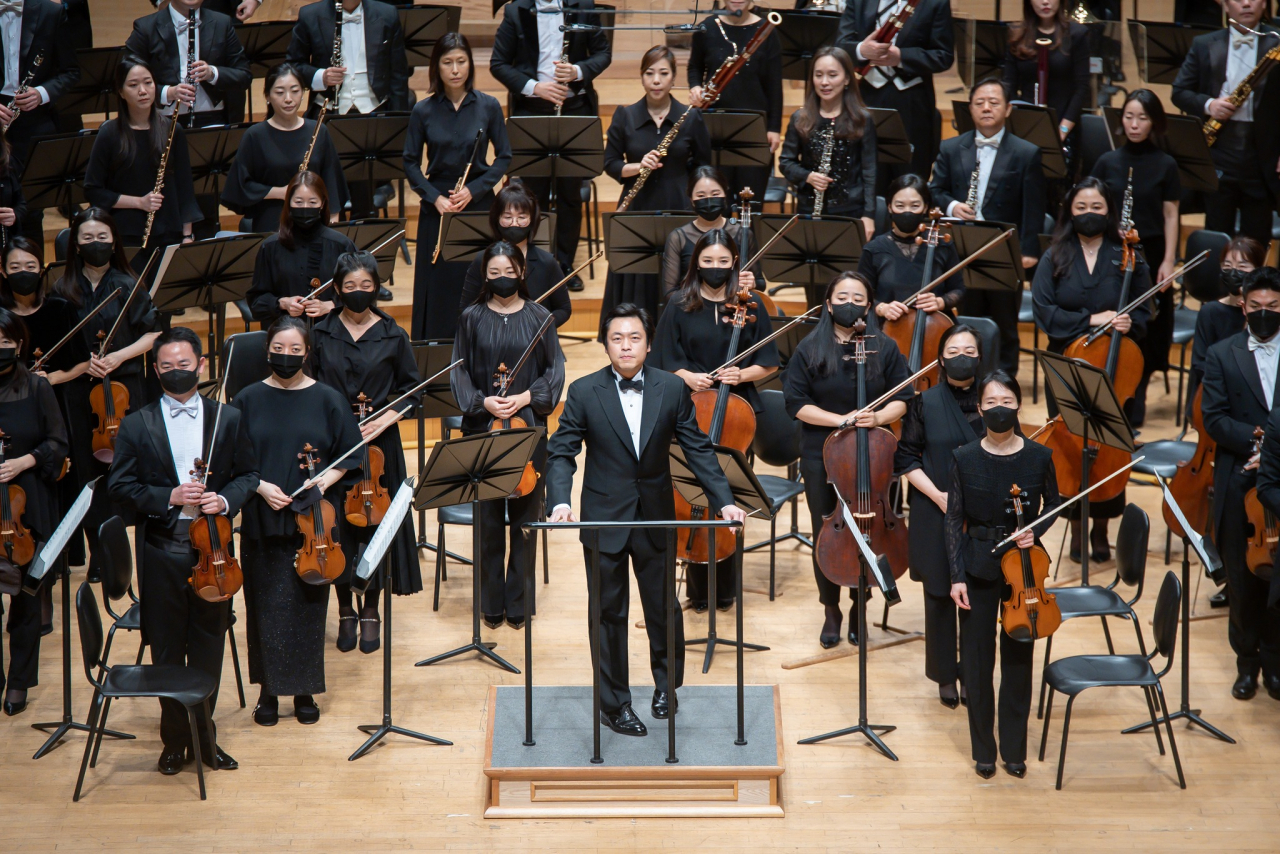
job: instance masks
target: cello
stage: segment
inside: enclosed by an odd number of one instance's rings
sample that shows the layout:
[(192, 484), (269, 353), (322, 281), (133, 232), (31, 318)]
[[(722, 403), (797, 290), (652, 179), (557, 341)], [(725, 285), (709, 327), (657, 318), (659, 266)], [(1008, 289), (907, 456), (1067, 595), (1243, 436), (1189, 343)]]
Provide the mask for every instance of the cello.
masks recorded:
[[(22, 522), (22, 514), (25, 510), (26, 492), (14, 482), (0, 485), (0, 544), (7, 559), (18, 568), (29, 564), (35, 555), (35, 544), (31, 535)], [(4, 464), (9, 437), (0, 429), (0, 464)]]
[[(1250, 532), (1246, 544), (1245, 563), (1253, 574), (1264, 580), (1270, 580), (1278, 542), (1280, 542), (1280, 523), (1273, 512), (1261, 503), (1255, 487), (1247, 491), (1244, 500), (1244, 510), (1247, 522), (1246, 530)], [(1254, 442), (1250, 465), (1257, 466), (1251, 462), (1259, 457), (1264, 440), (1264, 429), (1257, 426), (1254, 431)]]
[[(938, 245), (952, 242), (951, 234), (943, 230), (950, 227), (941, 223), (942, 213), (937, 207), (928, 212), (930, 221), (923, 235), (916, 237), (916, 244), (926, 246), (926, 251), (921, 289), (904, 301), (909, 310), (898, 318), (883, 324), (883, 331), (896, 342), (907, 359), (908, 369), (912, 374), (919, 371), (924, 362), (924, 353), (937, 353), (941, 337), (954, 323), (945, 311), (925, 312), (913, 307), (920, 296), (929, 292), (940, 283), (932, 280), (934, 256)], [(916, 391), (920, 393), (937, 384), (940, 375), (936, 369), (917, 380)]]
[[(528, 360), (548, 330), (554, 324), (554, 317), (549, 313), (517, 362), (514, 368), (508, 369), (504, 361), (500, 363), (494, 375), (494, 386), (497, 390), (497, 397), (506, 397), (511, 386), (511, 382)], [(518, 484), (508, 497), (514, 499), (523, 497), (532, 493), (540, 476), (530, 459), (526, 464)], [(505, 419), (494, 419), (490, 424), (490, 431), (496, 431), (515, 428), (525, 428), (529, 426), (522, 418), (512, 417)]]
[[(361, 465), (361, 479), (347, 492), (344, 503), (344, 515), (347, 522), (358, 527), (371, 527), (380, 523), (390, 504), (391, 496), (382, 481), (385, 470), (385, 456), (382, 450), (369, 442), (363, 445)], [(357, 403), (353, 405), (357, 418), (363, 421), (373, 408), (365, 393), (358, 394)]]
[[(1193, 530), (1201, 533), (1205, 532), (1209, 524), (1213, 495), (1213, 469), (1217, 446), (1203, 425), (1202, 404), (1202, 388), (1198, 388), (1193, 401), (1192, 424), (1197, 433), (1197, 444), (1192, 457), (1187, 461), (1179, 463), (1175, 473), (1168, 483), (1171, 492)], [(1183, 539), (1187, 537), (1186, 533), (1166, 500), (1162, 505), (1164, 521), (1176, 537)]]
[[(335, 535), (336, 513), (332, 504), (321, 496), (305, 510), (295, 513), (295, 519), (304, 541), (295, 558), (295, 569), (300, 578), (308, 584), (321, 585), (331, 583), (341, 576), (345, 568), (345, 556)], [(316, 483), (315, 465), (320, 461), (313, 446), (306, 442), (298, 458), (303, 461), (299, 467), (308, 472), (308, 480)]]
[[(1046, 585), (1051, 561), (1045, 549), (1037, 543), (1027, 548), (1016, 547), (1006, 552), (1001, 559), (1001, 568), (1006, 584), (1012, 589), (1009, 597), (1003, 600), (1001, 622), (1007, 634), (1016, 641), (1033, 641), (1050, 636), (1061, 625), (1062, 615), (1055, 596), (1047, 592)], [(1016, 483), (1010, 488), (1010, 499), (1018, 530), (1024, 527), (1023, 513), (1027, 500)]]

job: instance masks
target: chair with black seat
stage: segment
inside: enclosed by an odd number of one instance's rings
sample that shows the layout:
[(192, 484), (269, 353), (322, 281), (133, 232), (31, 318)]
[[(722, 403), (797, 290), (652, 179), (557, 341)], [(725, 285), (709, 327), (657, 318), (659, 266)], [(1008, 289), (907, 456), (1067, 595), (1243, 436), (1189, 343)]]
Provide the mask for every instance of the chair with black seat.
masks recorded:
[(1202, 303), (1218, 299), (1225, 295), (1220, 278), (1220, 262), (1222, 253), (1231, 238), (1227, 233), (1203, 229), (1197, 229), (1188, 235), (1183, 253), (1185, 259), (1190, 259), (1204, 251), (1209, 250), (1209, 256), (1206, 261), (1186, 273), (1182, 277), (1183, 286), (1181, 294), (1191, 296)]
[(978, 333), (979, 342), (983, 356), (979, 371), (979, 376), (983, 376), (998, 367), (1000, 354), (999, 328), (995, 321), (987, 317), (959, 316), (956, 321), (958, 325), (969, 325)]
[(239, 392), (250, 385), (266, 379), (272, 374), (267, 361), (267, 342), (265, 330), (250, 331), (229, 336), (224, 342), (222, 352), (227, 353), (234, 342), (235, 348), (227, 374), (225, 393), (228, 402), (233, 400)]
[[(1124, 509), (1116, 540), (1116, 575), (1109, 585), (1084, 585), (1056, 588), (1052, 590), (1063, 621), (1083, 617), (1100, 617), (1109, 654), (1116, 654), (1107, 622), (1108, 616), (1131, 620), (1134, 627), (1139, 649), (1142, 653), (1146, 652), (1140, 624), (1134, 611), (1134, 606), (1143, 595), (1150, 529), (1150, 521), (1146, 512), (1138, 505), (1130, 503)], [(1050, 634), (1045, 643), (1044, 672), (1049, 668), (1053, 638)], [(1043, 718), (1046, 684), (1043, 674), (1037, 716)], [(1133, 598), (1126, 600), (1115, 590), (1121, 583), (1134, 589)]]
[(876, 234), (882, 234), (889, 230), (890, 225), (889, 220), (889, 214), (886, 200), (884, 196), (877, 195), (874, 218), (875, 230)]
[(777, 204), (779, 213), (785, 212), (787, 202), (789, 198), (794, 199), (790, 186), (785, 178), (777, 175), (770, 175), (766, 187), (763, 204)]
[[(1039, 755), (1040, 761), (1044, 761), (1054, 693), (1062, 693), (1068, 697), (1065, 714), (1057, 776), (1056, 789), (1061, 789), (1072, 707), (1076, 698), (1087, 689), (1101, 687), (1141, 687), (1146, 699), (1160, 755), (1164, 755), (1154, 699), (1158, 700), (1174, 761), (1180, 787), (1186, 789), (1186, 784), (1161, 682), (1172, 666), (1176, 645), (1182, 587), (1177, 575), (1171, 571), (1166, 573), (1155, 606), (1153, 624), (1154, 650), (1148, 654), (1126, 655), (1078, 655), (1054, 661), (1046, 670), (1046, 679), (1050, 688)], [(1158, 654), (1166, 659), (1163, 669), (1156, 673), (1152, 661)]]
[(1021, 291), (1021, 299), (1018, 316), (1018, 324), (1031, 324), (1033, 332), (1033, 348), (1019, 347), (1019, 353), (1032, 356), (1033, 366), (1032, 401), (1038, 404), (1038, 390), (1039, 368), (1038, 360), (1035, 356), (1035, 352), (1039, 349), (1039, 339), (1040, 331), (1034, 320), (1032, 293), (1028, 288)]
[[(757, 473), (756, 477), (769, 499), (771, 515), (770, 538), (743, 549), (747, 552), (766, 547), (770, 550), (769, 573), (769, 599), (774, 601), (776, 594), (776, 544), (791, 539), (813, 548), (813, 540), (798, 531), (798, 498), (805, 491), (798, 469), (802, 427), (799, 421), (790, 417), (786, 410), (783, 391), (765, 388), (759, 392), (763, 410), (757, 414), (757, 426), (751, 447), (756, 459), (768, 465), (787, 469), (785, 477)], [(777, 515), (789, 501), (791, 505), (791, 529), (780, 536), (776, 533)]]
[(1113, 150), (1112, 142), (1105, 118), (1101, 115), (1085, 113), (1080, 118), (1080, 130), (1079, 149), (1081, 165), (1081, 174), (1087, 175), (1091, 173), (1093, 168), (1097, 161), (1104, 153)]
[(109, 666), (101, 654), (103, 649), (103, 628), (97, 600), (90, 584), (84, 581), (76, 592), (76, 605), (82, 655), (86, 678), (95, 689), (87, 723), (89, 732), (72, 801), (79, 801), (87, 768), (96, 765), (97, 752), (106, 726), (112, 700), (118, 698), (143, 698), (172, 699), (187, 708), (191, 730), (192, 744), (201, 800), (206, 800), (206, 795), (196, 710), (202, 707), (208, 726), (209, 744), (215, 743), (209, 709), (209, 699), (217, 688), (216, 679), (203, 671), (183, 665), (121, 665)]
[[(1187, 377), (1189, 369), (1186, 363), (1187, 353), (1193, 341), (1199, 311), (1178, 305), (1174, 310), (1174, 327), (1172, 337), (1172, 344), (1179, 347), (1178, 380), (1175, 414), (1175, 426), (1181, 426), (1185, 408), (1184, 388), (1188, 397), (1194, 393), (1187, 381)], [(1168, 382), (1166, 372), (1166, 394)]]
[[(113, 622), (108, 632), (101, 658), (104, 664), (108, 661), (115, 633), (119, 629), (139, 632), (140, 642), (135, 664), (141, 664), (147, 641), (141, 632), (141, 608), (132, 588), (133, 563), (132, 552), (123, 520), (118, 516), (111, 516), (99, 526), (98, 539), (101, 579), (106, 610)], [(129, 605), (122, 614), (117, 614), (111, 605), (129, 596)]]

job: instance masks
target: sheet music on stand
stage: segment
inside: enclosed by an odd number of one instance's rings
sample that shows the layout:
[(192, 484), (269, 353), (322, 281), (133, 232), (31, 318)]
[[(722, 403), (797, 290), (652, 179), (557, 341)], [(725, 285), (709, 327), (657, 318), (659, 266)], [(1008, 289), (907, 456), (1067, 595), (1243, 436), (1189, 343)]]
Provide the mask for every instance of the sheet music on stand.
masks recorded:
[[(1168, 115), (1166, 131), (1155, 143), (1174, 158), (1178, 165), (1180, 182), (1184, 190), (1203, 192), (1216, 192), (1218, 185), (1217, 169), (1211, 158), (1200, 120), (1191, 116)], [(1121, 121), (1121, 109), (1114, 107), (1104, 107), (1102, 113), (1115, 148), (1123, 145), (1126, 140)]]
[(374, 253), (378, 266), (379, 278), (385, 283), (391, 279), (399, 246), (397, 241), (388, 241), (391, 237), (405, 229), (406, 219), (371, 219), (340, 222), (330, 227), (349, 237), (359, 251), (379, 250)]
[(414, 493), (414, 477), (408, 477), (401, 483), (372, 537), (363, 550), (354, 572), (357, 583), (352, 584), (353, 589), (358, 593), (362, 594), (367, 591), (371, 580), (412, 505)]
[(94, 486), (99, 480), (95, 479), (84, 486), (74, 502), (64, 515), (47, 542), (42, 547), (27, 574), (27, 579), (23, 586), (38, 587), (48, 572), (57, 562), (72, 536), (79, 531), (80, 526), (93, 500)]

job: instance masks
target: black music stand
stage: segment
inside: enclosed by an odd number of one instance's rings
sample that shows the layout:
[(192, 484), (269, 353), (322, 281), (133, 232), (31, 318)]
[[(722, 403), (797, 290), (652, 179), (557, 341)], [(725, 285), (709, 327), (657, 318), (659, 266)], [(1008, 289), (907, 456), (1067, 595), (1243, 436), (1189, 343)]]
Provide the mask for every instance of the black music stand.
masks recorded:
[(661, 261), (668, 235), (673, 231), (693, 221), (697, 216), (691, 212), (673, 211), (634, 213), (624, 211), (620, 213), (606, 213), (604, 226), (606, 258), (610, 272), (655, 275), (661, 272)]
[[(457, 213), (445, 213), (442, 217), (443, 236), (440, 260), (444, 262), (470, 261), (497, 240), (491, 230), (488, 211), (465, 211)], [(552, 244), (555, 227), (556, 213), (545, 213), (540, 215), (538, 226), (532, 238), (532, 244), (554, 255)]]
[(977, 20), (969, 17), (957, 16), (952, 19), (957, 72), (964, 87), (971, 87), (978, 81), (994, 75), (999, 76), (1007, 50), (1007, 22), (996, 20)]
[(333, 142), (347, 182), (365, 182), (372, 186), (404, 178), (403, 157), (409, 119), (408, 112), (384, 112), (368, 115), (354, 115), (336, 116), (326, 120), (325, 125)]
[(550, 179), (549, 211), (557, 209), (556, 180), (562, 178), (591, 179), (603, 173), (603, 134), (600, 118), (593, 116), (517, 116), (508, 118), (506, 128), (513, 157), (507, 174), (525, 177)]
[[(463, 415), (462, 410), (457, 407), (449, 379), (447, 375), (424, 389), (415, 415), (418, 428), (417, 471), (421, 472), (426, 466), (425, 423), (427, 419), (440, 419), (441, 438), (445, 436), (444, 419)], [(453, 360), (453, 339), (435, 339), (411, 342), (411, 346), (420, 377), (431, 377), (445, 369)], [(426, 539), (426, 510), (421, 508), (418, 512), (418, 525), (419, 537), (416, 548), (436, 552), (438, 547)], [(444, 555), (466, 565), (471, 565), (471, 560), (446, 550)], [(438, 610), (438, 595), (433, 605), (433, 610)]]
[(393, 280), (397, 248), (396, 242), (387, 242), (397, 233), (405, 231), (406, 219), (375, 219), (353, 220), (332, 225), (331, 228), (349, 237), (359, 251), (378, 251), (374, 253), (378, 266), (379, 277), (384, 283)]
[[(1218, 176), (1205, 139), (1201, 120), (1188, 116), (1168, 115), (1166, 133), (1156, 143), (1174, 158), (1178, 165), (1181, 185), (1185, 190), (1209, 193), (1216, 192), (1218, 188)], [(1121, 123), (1121, 109), (1113, 107), (1103, 107), (1103, 115), (1115, 148), (1123, 145), (1126, 140)]]
[(446, 33), (459, 31), (461, 6), (414, 5), (396, 9), (405, 39), (405, 49), (408, 66), (413, 69), (429, 66), (431, 53), (435, 42)]
[(108, 119), (118, 103), (114, 83), (114, 75), (126, 53), (124, 46), (80, 49), (75, 52), (81, 76), (76, 85), (62, 96), (56, 104), (57, 111), (64, 115), (104, 114)]
[(882, 164), (910, 164), (914, 148), (899, 112), (894, 109), (868, 108), (875, 123), (877, 148), (877, 161)]
[(190, 154), (191, 170), (196, 194), (221, 197), (224, 180), (231, 170), (242, 139), (250, 125), (246, 123), (187, 129), (185, 133)]
[(22, 177), (22, 187), (29, 211), (33, 210), (78, 205), (87, 202), (83, 186), (91, 151), (98, 132), (94, 129), (37, 138), (32, 142)]
[[(761, 259), (761, 270), (767, 281), (784, 283), (768, 289), (770, 296), (790, 286), (823, 286), (839, 273), (856, 268), (866, 239), (862, 222), (850, 218), (833, 216), (814, 217), (806, 215), (800, 217), (792, 228), (775, 242)], [(762, 246), (792, 218), (785, 215), (763, 214), (753, 217), (756, 246)]]
[(1130, 19), (1128, 23), (1130, 39), (1136, 59), (1140, 79), (1147, 84), (1172, 84), (1184, 60), (1190, 52), (1191, 43), (1197, 36), (1212, 32), (1220, 28), (1164, 21), (1146, 21)]
[[(731, 111), (709, 110), (701, 113), (711, 140), (713, 165), (720, 168), (735, 167), (760, 167), (773, 168), (773, 155), (769, 148), (765, 124), (765, 113), (756, 111)], [(766, 188), (754, 188), (761, 201)]]
[(840, 16), (840, 12), (817, 10), (779, 10), (782, 22), (775, 30), (781, 42), (782, 64), (782, 79), (787, 80), (808, 80), (810, 72), (810, 65), (817, 50), (834, 44)]
[[(1089, 489), (1090, 469), (1098, 453), (1097, 445), (1106, 445), (1132, 454), (1135, 450), (1134, 433), (1116, 393), (1111, 379), (1105, 371), (1085, 362), (1038, 349), (1034, 355), (1039, 359), (1045, 378), (1046, 392), (1056, 405), (1068, 432), (1083, 439), (1081, 491)], [(1080, 499), (1081, 537), (1081, 586), (1089, 585), (1089, 515), (1090, 497), (1086, 494)]]
[[(1042, 170), (1046, 179), (1054, 180), (1068, 177), (1067, 172), (1066, 156), (1057, 129), (1060, 124), (1053, 108), (1015, 101), (1006, 124), (1011, 133), (1035, 144), (1041, 149)], [(953, 101), (954, 125), (959, 133), (964, 133), (975, 129), (967, 102)]]
[[(255, 23), (245, 23), (233, 22), (233, 29), (250, 63), (250, 74), (253, 79), (264, 78), (272, 67), (284, 61), (292, 38), (295, 22), (286, 20)], [(253, 85), (248, 90), (248, 118), (253, 119)], [(301, 81), (305, 89), (311, 81)]]
[(545, 435), (545, 428), (514, 428), (442, 441), (436, 444), (426, 466), (421, 473), (415, 496), (415, 508), (421, 510), (471, 503), (472, 514), (473, 552), (473, 632), (471, 641), (461, 647), (417, 662), (415, 666), (429, 666), (468, 652), (476, 652), (509, 672), (520, 673), (518, 669), (491, 650), (497, 644), (482, 641), (480, 633), (480, 599), (483, 541), (480, 530), (480, 501), (507, 499), (516, 487), (541, 438)]
[[(1024, 271), (1018, 235), (1016, 231), (1010, 237), (967, 266), (962, 272), (966, 289), (1005, 291), (1019, 291), (1023, 288)], [(952, 225), (953, 244), (960, 259), (966, 258), (1006, 231), (1015, 226), (991, 221), (949, 221)]]

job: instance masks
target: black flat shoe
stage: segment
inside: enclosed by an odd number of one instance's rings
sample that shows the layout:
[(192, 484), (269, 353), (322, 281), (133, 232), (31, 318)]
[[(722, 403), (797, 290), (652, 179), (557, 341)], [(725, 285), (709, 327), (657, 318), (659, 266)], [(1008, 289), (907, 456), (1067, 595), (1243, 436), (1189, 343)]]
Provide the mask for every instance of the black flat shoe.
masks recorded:
[(167, 776), (172, 776), (180, 773), (185, 761), (185, 752), (181, 750), (176, 751), (165, 751), (158, 760), (157, 767), (161, 774)]
[(320, 715), (320, 711), (311, 695), (298, 695), (294, 697), (294, 709), (295, 717), (300, 724), (309, 725), (318, 722)]
[(615, 715), (601, 710), (601, 722), (605, 724), (616, 733), (629, 736), (647, 736), (647, 729), (635, 714), (630, 704), (625, 704)]
[(995, 776), (996, 768), (994, 764), (976, 763), (975, 766), (975, 771), (977, 775), (984, 779), (990, 779)]
[(1006, 762), (1004, 765), (1005, 771), (1014, 777), (1021, 779), (1025, 777), (1027, 769), (1025, 762), (1015, 762), (1017, 763)]
[(1222, 590), (1216, 594), (1209, 598), (1210, 608), (1217, 609), (1229, 606), (1227, 587), (1224, 586)]
[(699, 614), (707, 612), (709, 607), (707, 601), (695, 601), (691, 600), (692, 609)]
[(50, 635), (53, 631), (53, 623), (46, 623), (41, 626), (40, 636), (43, 637)]
[(503, 625), (504, 619), (503, 615), (482, 615), (482, 620), (485, 626), (490, 629), (498, 629)]
[(1231, 695), (1238, 700), (1248, 700), (1253, 698), (1257, 692), (1258, 683), (1257, 676), (1253, 674), (1240, 674), (1231, 689)]
[(279, 721), (278, 708), (278, 698), (271, 696), (261, 696), (253, 712), (253, 721), (260, 726), (275, 726)]
[(725, 612), (733, 608), (737, 598), (731, 598), (727, 600), (717, 600), (716, 606), (718, 611)]
[[(956, 709), (959, 705), (960, 699), (953, 684), (948, 686), (939, 686), (939, 702), (946, 707), (950, 709)], [(949, 689), (950, 694), (946, 693)]]
[(340, 615), (339, 629), (336, 641), (336, 647), (339, 651), (344, 653), (352, 651), (357, 645), (357, 632), (356, 627), (359, 620), (355, 613), (348, 615)]
[(1263, 674), (1263, 684), (1270, 697), (1280, 701), (1280, 677), (1268, 674)]
[[(381, 625), (380, 617), (366, 618), (359, 619), (361, 636), (359, 642), (360, 651), (365, 654), (370, 654), (380, 649)], [(366, 624), (373, 624), (375, 630), (370, 633), (366, 631)], [(368, 637), (371, 633), (372, 637)]]
[(655, 718), (664, 720), (668, 718), (669, 714), (675, 714), (678, 708), (678, 702), (666, 692), (655, 690), (652, 701), (651, 708), (652, 713)]

